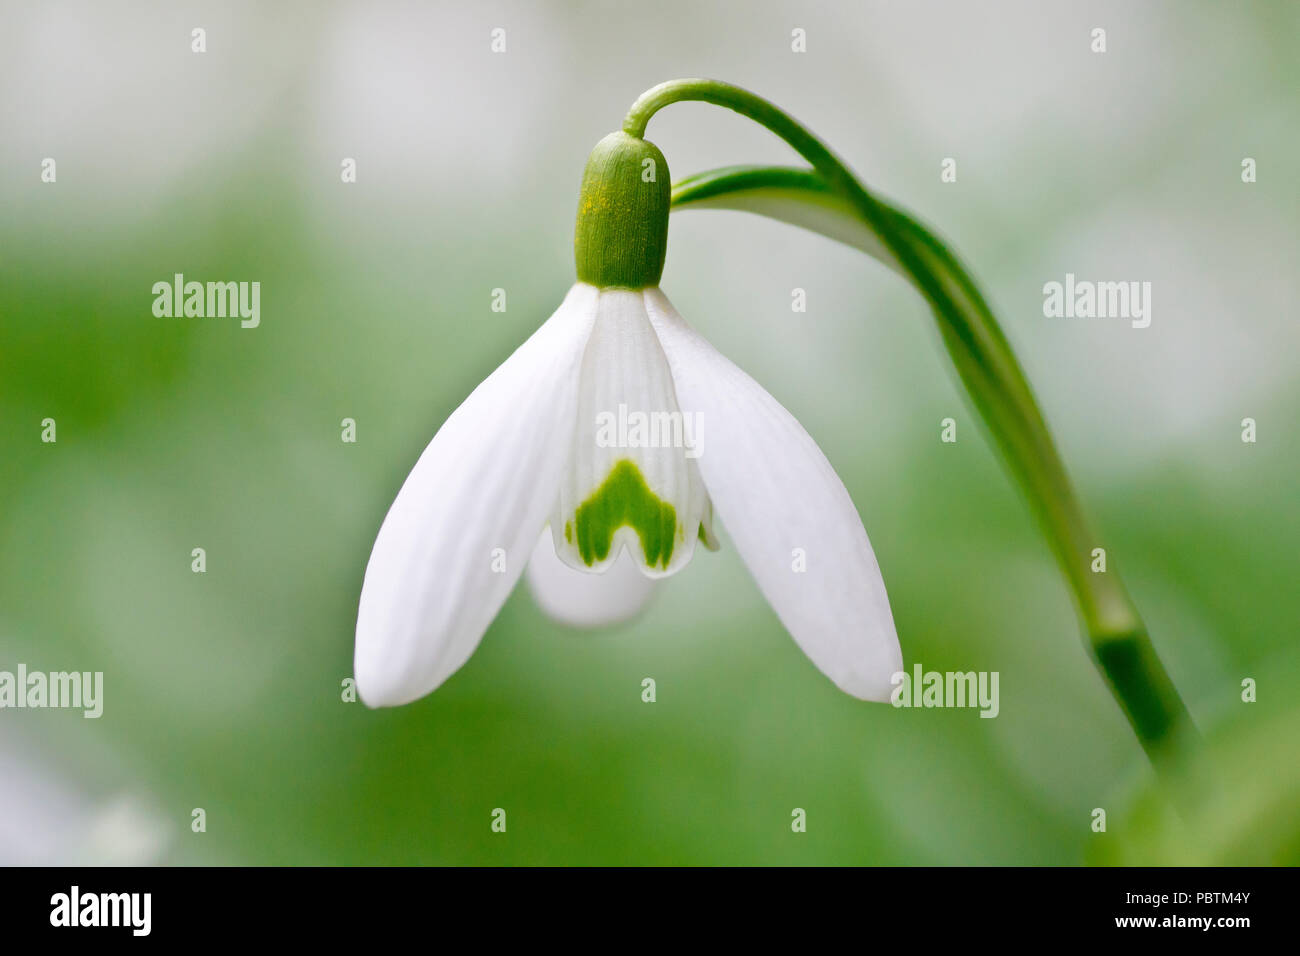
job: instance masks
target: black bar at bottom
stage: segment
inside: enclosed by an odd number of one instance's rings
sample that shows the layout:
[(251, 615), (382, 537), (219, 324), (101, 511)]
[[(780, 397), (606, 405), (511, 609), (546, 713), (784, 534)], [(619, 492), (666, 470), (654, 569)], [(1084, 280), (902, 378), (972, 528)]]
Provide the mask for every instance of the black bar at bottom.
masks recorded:
[(17, 868), (0, 871), (0, 921), (6, 943), (76, 936), (79, 945), (148, 938), (175, 941), (373, 942), (414, 936), (422, 947), (464, 937), (495, 942), (512, 929), (537, 942), (579, 938), (613, 929), (621, 935), (602, 937), (612, 946), (620, 939), (735, 939), (776, 930), (809, 933), (809, 943), (841, 931), (864, 942), (1077, 939), (1186, 939), (1196, 936), (1230, 944), (1262, 929), (1276, 933), (1289, 925), (1294, 883), (1292, 870), (1234, 869), (909, 868), (895, 869), (574, 870), (542, 873), (526, 869), (232, 868), (125, 869)]

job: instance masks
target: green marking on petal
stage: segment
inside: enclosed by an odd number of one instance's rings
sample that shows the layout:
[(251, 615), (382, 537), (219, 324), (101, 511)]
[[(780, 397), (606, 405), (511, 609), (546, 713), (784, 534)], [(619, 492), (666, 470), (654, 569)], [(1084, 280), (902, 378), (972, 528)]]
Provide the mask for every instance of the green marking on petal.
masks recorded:
[(673, 552), (677, 533), (676, 511), (673, 505), (662, 500), (651, 491), (637, 466), (630, 460), (624, 459), (617, 462), (608, 477), (576, 511), (574, 522), (579, 553), (584, 563), (589, 566), (608, 557), (616, 530), (625, 526), (633, 528), (638, 535), (648, 566), (667, 568)]
[(572, 543), (572, 523), (567, 521), (566, 520), (564, 532), (566, 542)]

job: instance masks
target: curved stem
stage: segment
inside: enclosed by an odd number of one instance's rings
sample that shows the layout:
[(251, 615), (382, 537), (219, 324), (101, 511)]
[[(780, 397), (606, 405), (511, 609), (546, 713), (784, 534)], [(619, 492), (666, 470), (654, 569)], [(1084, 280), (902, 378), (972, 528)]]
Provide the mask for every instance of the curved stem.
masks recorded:
[[(946, 245), (915, 219), (872, 195), (837, 156), (808, 130), (776, 106), (738, 87), (712, 80), (684, 79), (661, 84), (645, 92), (630, 108), (623, 129), (632, 136), (643, 137), (650, 118), (663, 107), (681, 101), (702, 101), (727, 108), (756, 121), (783, 139), (811, 164), (814, 170), (726, 170), (695, 179), (674, 189), (674, 205), (680, 205), (681, 186), (692, 184), (698, 196), (715, 197), (729, 190), (784, 187), (804, 197), (818, 196), (831, 208), (866, 228), (892, 262), (924, 296), (937, 317), (944, 343), (972, 400), (1026, 494), (1063, 573), (1087, 630), (1089, 650), (1149, 758), (1162, 774), (1195, 732), (1188, 711), (1155, 653), (1141, 619), (1115, 569), (1092, 573), (1092, 551), (1100, 545), (1086, 520), (1023, 371), (979, 289)], [(720, 187), (719, 176), (741, 177)]]

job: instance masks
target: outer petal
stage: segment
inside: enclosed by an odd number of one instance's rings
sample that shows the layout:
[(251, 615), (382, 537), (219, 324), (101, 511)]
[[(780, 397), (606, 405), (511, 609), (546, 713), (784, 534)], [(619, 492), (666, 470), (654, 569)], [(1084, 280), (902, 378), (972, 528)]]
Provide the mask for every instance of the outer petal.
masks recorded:
[(563, 624), (583, 628), (597, 628), (615, 625), (634, 618), (648, 602), (656, 586), (656, 581), (641, 572), (631, 552), (624, 550), (603, 573), (576, 570), (559, 558), (555, 551), (551, 533), (548, 529), (540, 537), (529, 561), (526, 576), (529, 588), (537, 604), (547, 615)]
[[(891, 696), (891, 677), (902, 669), (902, 658), (882, 578), (861, 520), (844, 486), (817, 445), (787, 410), (686, 324), (661, 291), (645, 290), (649, 317), (668, 358), (680, 407), (701, 415), (709, 438), (698, 461), (708, 493), (736, 548), (785, 626), (812, 661), (843, 690), (862, 699), (885, 701)], [(802, 550), (807, 570), (795, 571), (797, 548)]]
[(580, 363), (594, 320), (598, 290), (582, 283), (575, 285), (554, 315), (486, 379), (445, 422), (413, 468), (382, 524), (366, 571), (357, 621), (355, 676), (360, 697), (370, 706), (400, 705), (431, 692), (467, 660), (519, 577), (556, 496), (572, 441)]

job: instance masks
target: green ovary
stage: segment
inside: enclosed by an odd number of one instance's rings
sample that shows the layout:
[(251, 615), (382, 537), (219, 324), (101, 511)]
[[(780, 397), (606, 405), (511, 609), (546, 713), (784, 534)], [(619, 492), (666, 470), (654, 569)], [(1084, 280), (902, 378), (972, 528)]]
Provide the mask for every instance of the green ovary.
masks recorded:
[(616, 530), (625, 526), (633, 528), (638, 535), (648, 567), (667, 568), (673, 552), (677, 534), (676, 512), (673, 505), (660, 499), (651, 491), (637, 466), (631, 460), (623, 459), (616, 463), (608, 477), (576, 510), (573, 526), (579, 553), (584, 563), (589, 566), (608, 557)]

